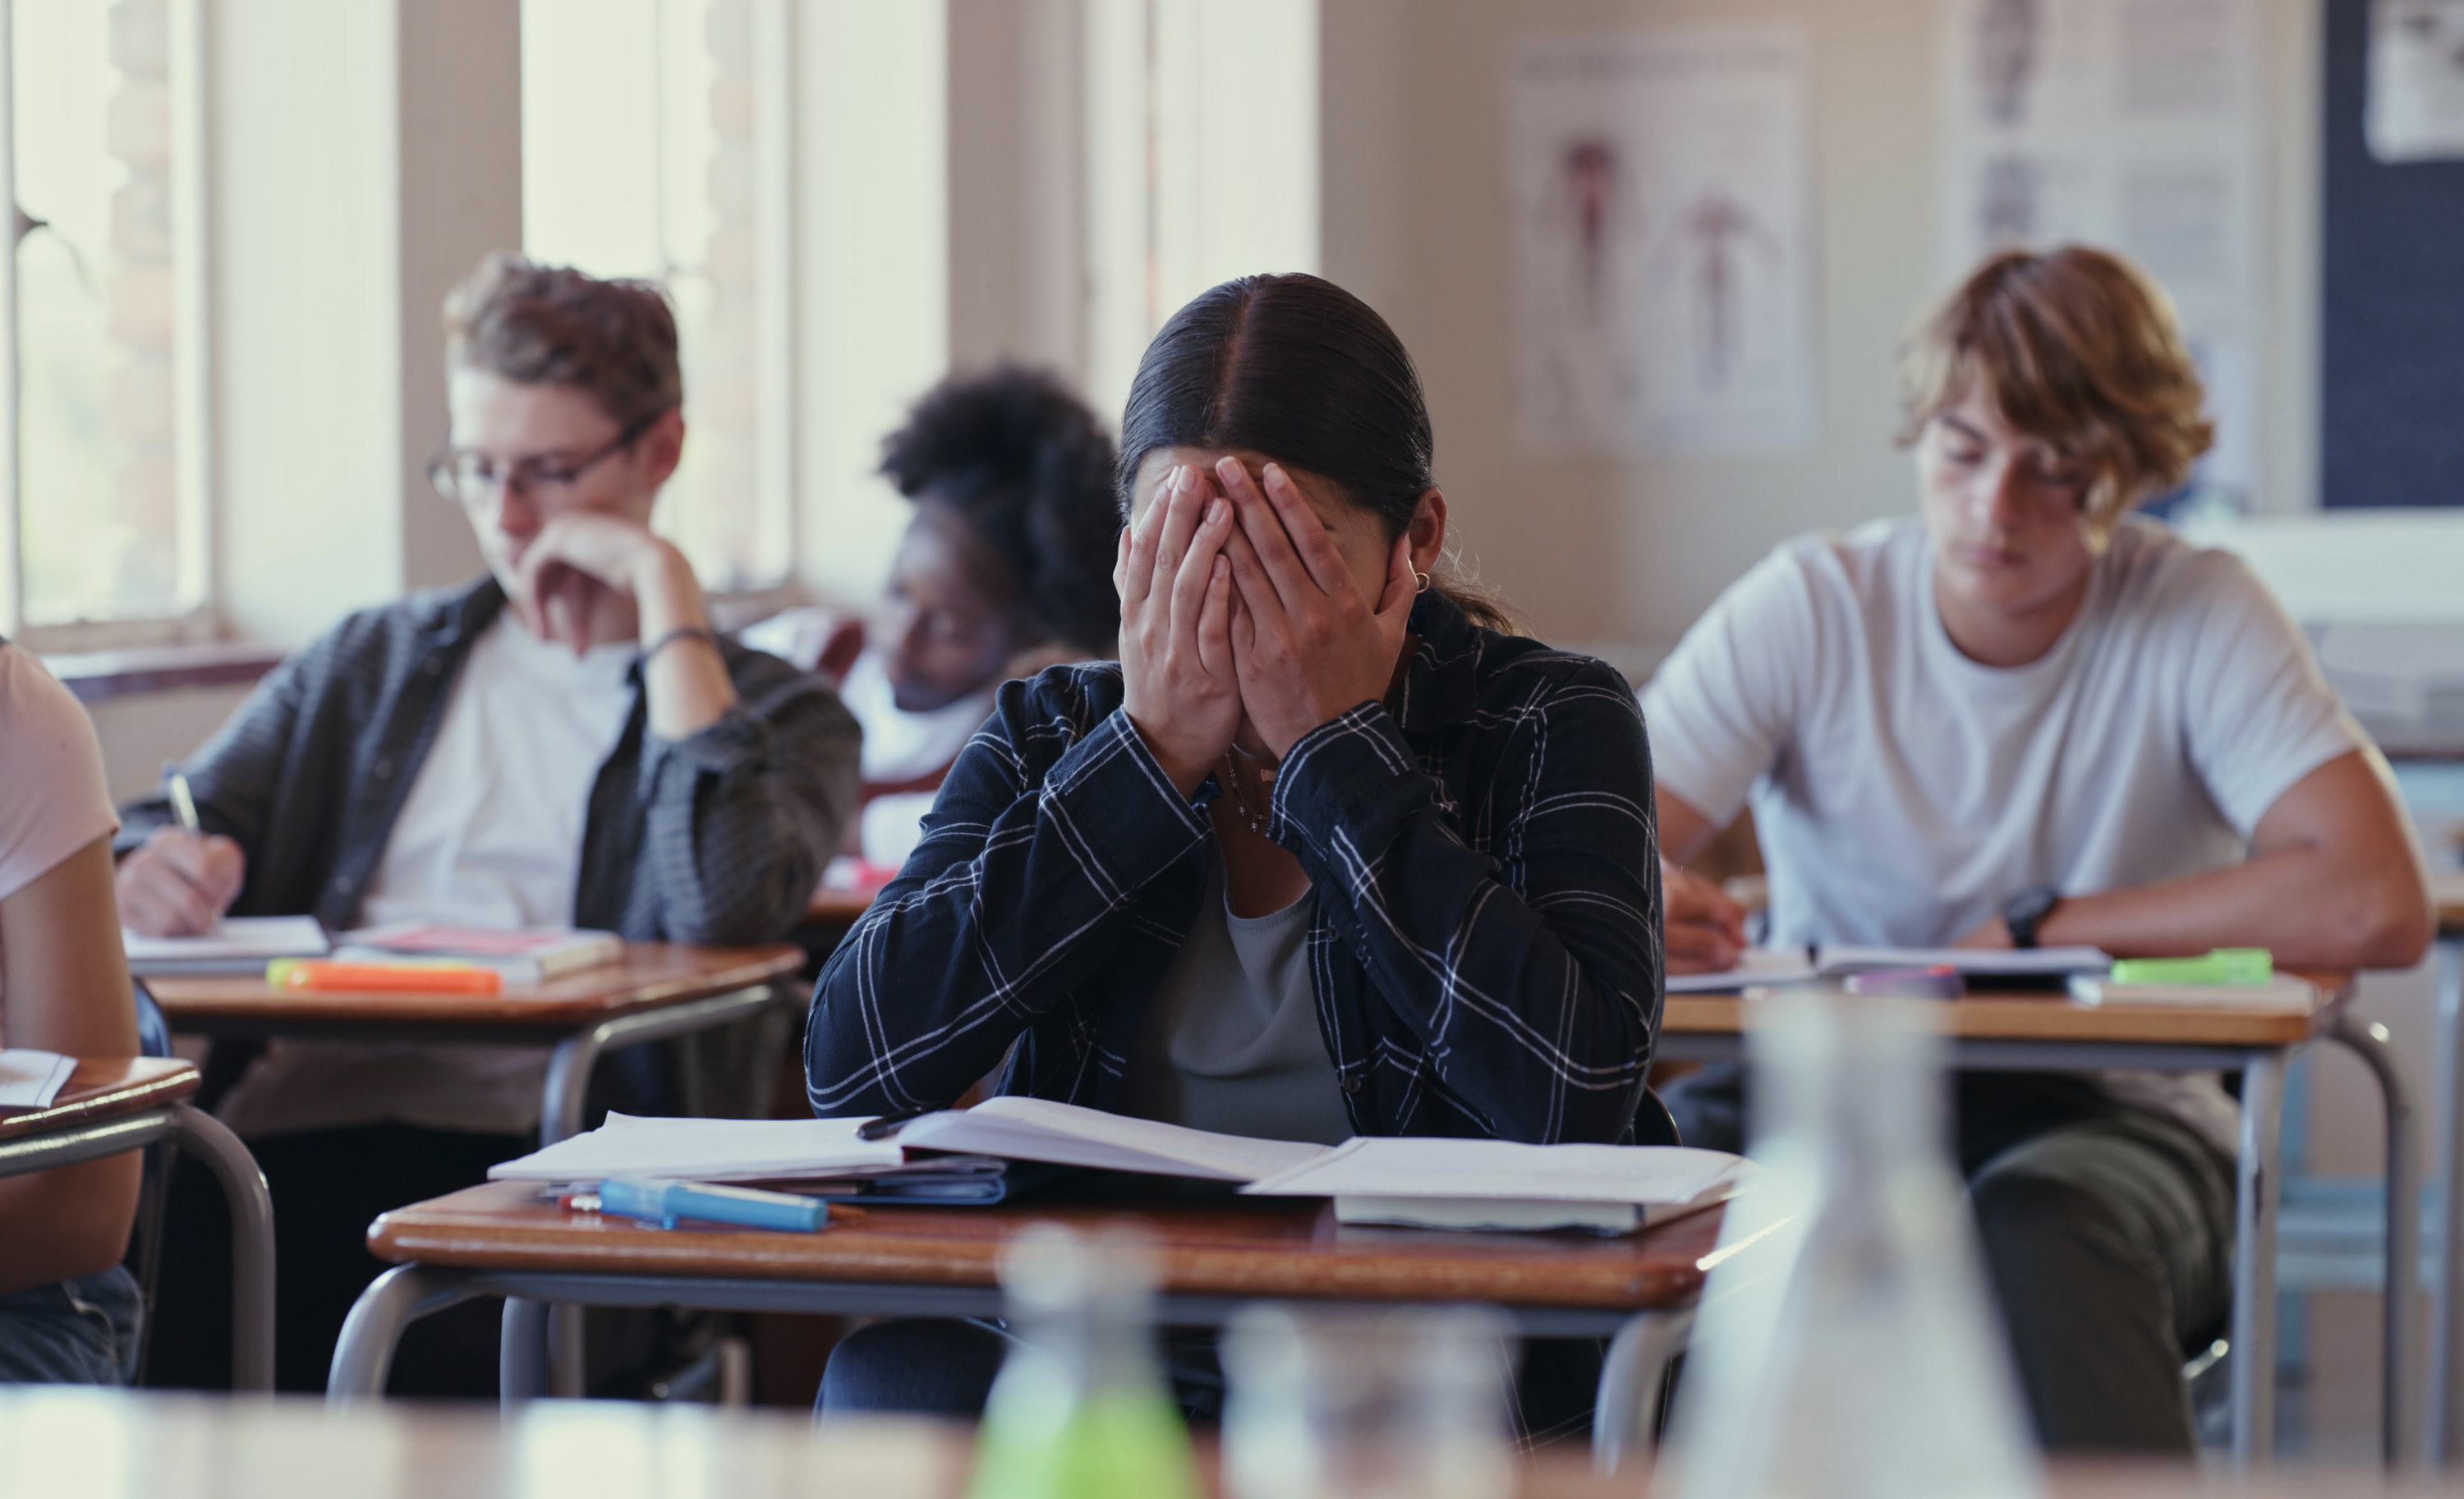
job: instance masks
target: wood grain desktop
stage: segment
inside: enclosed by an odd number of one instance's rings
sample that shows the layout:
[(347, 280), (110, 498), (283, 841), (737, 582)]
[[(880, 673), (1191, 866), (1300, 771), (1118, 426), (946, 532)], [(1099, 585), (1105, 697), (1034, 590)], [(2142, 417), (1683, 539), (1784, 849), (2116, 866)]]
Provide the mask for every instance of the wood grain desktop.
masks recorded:
[(260, 1024), (275, 1026), (302, 1023), (347, 1024), (381, 1019), (389, 1024), (570, 1027), (764, 982), (793, 974), (803, 961), (802, 951), (787, 944), (729, 948), (633, 942), (619, 962), (560, 976), (533, 988), (510, 989), (499, 995), (321, 993), (275, 989), (258, 976), (169, 977), (147, 980), (147, 986), (174, 1029), (188, 1030)]
[(570, 1213), (539, 1200), (534, 1183), (495, 1182), (385, 1214), (371, 1225), (367, 1245), (380, 1259), (427, 1265), (605, 1274), (746, 1278), (951, 1286), (993, 1286), (1001, 1244), (1030, 1223), (1056, 1222), (1083, 1229), (1112, 1223), (1134, 1223), (1157, 1242), (1162, 1291), (1172, 1294), (1395, 1301), (1492, 1301), (1524, 1306), (1639, 1310), (1685, 1305), (1698, 1294), (1716, 1248), (1720, 1212), (1708, 1210), (1628, 1237), (1455, 1233), (1337, 1225), (1329, 1205), (1316, 1200), (1246, 1200), (1089, 1205), (960, 1207), (838, 1206), (827, 1227), (811, 1235), (706, 1227), (662, 1230), (617, 1218)]

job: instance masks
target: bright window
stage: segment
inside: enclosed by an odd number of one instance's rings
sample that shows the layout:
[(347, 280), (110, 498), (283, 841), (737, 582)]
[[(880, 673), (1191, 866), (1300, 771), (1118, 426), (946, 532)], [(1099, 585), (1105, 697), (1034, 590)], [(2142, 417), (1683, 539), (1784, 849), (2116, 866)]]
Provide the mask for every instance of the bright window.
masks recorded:
[(532, 257), (606, 276), (640, 276), (665, 285), (678, 317), (689, 432), (682, 465), (664, 495), (656, 524), (691, 557), (706, 586), (720, 592), (756, 590), (783, 582), (793, 567), (792, 449), (787, 417), (793, 347), (787, 302), (787, 8), (783, 0), (522, 0), (522, 135), (524, 247)]
[[(1087, 95), (1089, 288), (1089, 400), (1116, 418), (1147, 343), (1169, 317), (1197, 293), (1237, 276), (1273, 272), (1315, 272), (1319, 264), (1318, 0), (1092, 0), (1088, 12)], [(1239, 107), (1222, 107), (1221, 79), (1239, 78)]]
[(12, 296), (0, 297), (0, 336), (13, 343), (18, 380), (4, 415), (15, 448), (0, 475), (0, 629), (45, 631), (47, 643), (73, 646), (80, 632), (99, 643), (136, 622), (199, 625), (209, 590), (199, 372), (203, 369), (199, 257), (195, 0), (0, 0), (7, 48), (7, 165), (16, 209)]

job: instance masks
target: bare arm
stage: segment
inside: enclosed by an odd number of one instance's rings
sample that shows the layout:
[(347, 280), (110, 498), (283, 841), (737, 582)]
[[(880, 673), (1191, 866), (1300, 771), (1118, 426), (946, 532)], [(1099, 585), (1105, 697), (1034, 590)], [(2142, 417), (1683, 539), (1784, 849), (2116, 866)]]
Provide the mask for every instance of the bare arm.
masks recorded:
[[(2418, 960), (2435, 933), (2422, 856), (2384, 760), (2375, 750), (2355, 750), (2314, 770), (2277, 799), (2256, 826), (2248, 861), (2234, 867), (2153, 886), (2066, 898), (2038, 928), (2044, 945), (2088, 944), (2120, 955), (2195, 954), (2222, 946), (2266, 946), (2282, 965), (2320, 968), (2402, 968)], [(2008, 934), (1996, 919), (1969, 940), (2007, 946)]]
[[(9, 1044), (88, 1057), (123, 1057), (137, 1054), (139, 1044), (131, 988), (119, 937), (110, 838), (90, 844), (0, 903), (0, 1032)], [(138, 1153), (0, 1180), (0, 1294), (102, 1270), (121, 1257), (134, 1216), (143, 1163)]]
[(1656, 789), (1657, 821), (1662, 873), (1665, 933), (1664, 959), (1668, 973), (1720, 972), (1733, 967), (1746, 945), (1744, 910), (1712, 881), (1681, 866), (1702, 850), (1719, 830), (1705, 814), (1662, 786)]

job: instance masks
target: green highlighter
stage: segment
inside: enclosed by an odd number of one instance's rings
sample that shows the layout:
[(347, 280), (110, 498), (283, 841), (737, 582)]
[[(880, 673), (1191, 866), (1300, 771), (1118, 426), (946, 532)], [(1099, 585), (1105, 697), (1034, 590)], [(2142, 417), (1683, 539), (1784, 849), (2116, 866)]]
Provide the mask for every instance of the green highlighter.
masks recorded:
[(2216, 948), (2205, 957), (2118, 959), (2113, 963), (2108, 981), (2117, 984), (2163, 984), (2233, 986), (2264, 986), (2273, 979), (2272, 952), (2259, 948)]

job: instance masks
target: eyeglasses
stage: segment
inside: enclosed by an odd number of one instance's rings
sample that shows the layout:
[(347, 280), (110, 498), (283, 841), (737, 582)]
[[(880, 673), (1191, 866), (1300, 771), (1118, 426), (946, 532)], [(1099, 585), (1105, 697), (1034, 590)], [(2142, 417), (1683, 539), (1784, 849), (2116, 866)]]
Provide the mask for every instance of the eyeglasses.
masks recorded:
[(426, 474), (438, 495), (456, 503), (478, 503), (499, 483), (509, 493), (530, 499), (561, 495), (592, 469), (630, 447), (667, 412), (664, 408), (638, 419), (602, 448), (582, 458), (568, 461), (549, 456), (522, 457), (499, 468), (495, 459), (482, 453), (441, 447), (426, 467)]

